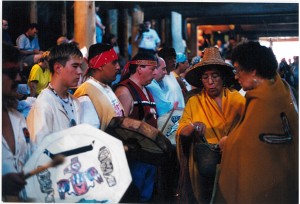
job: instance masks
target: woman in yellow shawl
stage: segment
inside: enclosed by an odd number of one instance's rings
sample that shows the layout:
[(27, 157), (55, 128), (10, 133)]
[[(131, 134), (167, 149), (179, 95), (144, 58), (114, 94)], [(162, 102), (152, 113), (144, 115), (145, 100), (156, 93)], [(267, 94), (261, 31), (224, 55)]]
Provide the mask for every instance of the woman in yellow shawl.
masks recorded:
[(214, 47), (205, 49), (203, 59), (190, 70), (186, 75), (186, 80), (195, 87), (202, 88), (200, 92), (189, 99), (187, 103), (180, 121), (176, 137), (178, 158), (180, 163), (180, 172), (178, 188), (179, 203), (208, 203), (210, 202), (214, 181), (214, 177), (208, 177), (200, 176), (197, 165), (194, 161), (193, 155), (194, 143), (192, 142), (196, 131), (204, 136), (209, 143), (222, 145), (222, 138), (230, 133), (234, 128), (240, 119), (245, 105), (245, 99), (239, 92), (234, 89), (230, 88), (234, 81), (233, 67), (225, 62), (220, 55), (219, 50)]
[(272, 49), (261, 45), (257, 42), (249, 42), (240, 45), (235, 48), (232, 54), (232, 58), (236, 72), (236, 78), (246, 92), (246, 109), (241, 121), (236, 129), (229, 134), (224, 147), (220, 169), (220, 173), (217, 196), (215, 203), (241, 204), (268, 203), (272, 204), (277, 203), (298, 203), (298, 112), (295, 99), (287, 82), (281, 79), (277, 71), (278, 64)]

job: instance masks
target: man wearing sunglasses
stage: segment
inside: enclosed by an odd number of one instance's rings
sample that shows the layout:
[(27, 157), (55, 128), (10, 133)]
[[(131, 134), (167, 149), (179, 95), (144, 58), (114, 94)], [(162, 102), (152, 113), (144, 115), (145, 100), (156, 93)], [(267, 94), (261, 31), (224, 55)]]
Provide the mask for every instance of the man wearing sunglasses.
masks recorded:
[(24, 165), (28, 159), (30, 154), (29, 143), (29, 134), (27, 128), (26, 122), (22, 114), (16, 110), (18, 103), (16, 98), (17, 94), (16, 92), (17, 84), (21, 79), (19, 74), (20, 64), (20, 52), (15, 48), (7, 44), (2, 44), (2, 110), (2, 197), (3, 201), (8, 202), (19, 202), (25, 199), (25, 190), (23, 189), (26, 184), (25, 178), (22, 170)]

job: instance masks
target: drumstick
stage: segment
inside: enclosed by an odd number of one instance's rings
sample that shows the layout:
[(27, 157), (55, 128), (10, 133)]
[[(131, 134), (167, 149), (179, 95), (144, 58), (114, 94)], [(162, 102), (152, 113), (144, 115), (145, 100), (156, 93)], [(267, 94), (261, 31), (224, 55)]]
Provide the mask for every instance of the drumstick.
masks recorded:
[(25, 179), (29, 178), (30, 177), (47, 169), (51, 167), (55, 167), (63, 163), (64, 161), (64, 156), (62, 155), (58, 155), (54, 157), (52, 161), (47, 164), (43, 165), (45, 166), (40, 166), (37, 168), (33, 170), (26, 174), (25, 175)]

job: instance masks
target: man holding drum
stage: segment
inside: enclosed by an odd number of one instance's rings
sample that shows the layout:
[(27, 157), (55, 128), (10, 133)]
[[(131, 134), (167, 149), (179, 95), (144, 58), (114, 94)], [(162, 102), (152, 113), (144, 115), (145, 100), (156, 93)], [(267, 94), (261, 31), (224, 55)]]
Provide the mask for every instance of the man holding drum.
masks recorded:
[[(157, 119), (156, 106), (152, 95), (146, 87), (153, 80), (154, 76), (155, 69), (157, 68), (157, 58), (155, 55), (146, 53), (139, 53), (126, 65), (122, 74), (122, 80), (116, 87), (115, 93), (121, 102), (124, 108), (125, 116), (139, 120), (144, 121), (157, 129)], [(136, 202), (148, 202), (151, 200), (153, 191), (156, 171), (156, 167), (151, 164), (143, 162), (133, 158), (128, 158), (128, 161), (132, 175), (134, 185), (138, 188), (140, 196)]]

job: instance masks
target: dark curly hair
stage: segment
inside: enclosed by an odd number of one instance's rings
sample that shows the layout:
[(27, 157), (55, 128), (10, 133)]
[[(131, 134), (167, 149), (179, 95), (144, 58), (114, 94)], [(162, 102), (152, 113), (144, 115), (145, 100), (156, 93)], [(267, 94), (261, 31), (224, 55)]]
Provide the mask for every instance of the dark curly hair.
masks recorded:
[(278, 63), (274, 54), (271, 48), (266, 48), (268, 47), (262, 46), (259, 42), (249, 41), (238, 45), (234, 49), (232, 55), (232, 63), (238, 62), (241, 67), (242, 71), (250, 72), (256, 70), (256, 74), (261, 77), (267, 79), (273, 79), (276, 75), (277, 73)]

